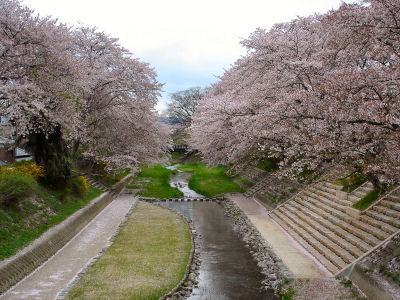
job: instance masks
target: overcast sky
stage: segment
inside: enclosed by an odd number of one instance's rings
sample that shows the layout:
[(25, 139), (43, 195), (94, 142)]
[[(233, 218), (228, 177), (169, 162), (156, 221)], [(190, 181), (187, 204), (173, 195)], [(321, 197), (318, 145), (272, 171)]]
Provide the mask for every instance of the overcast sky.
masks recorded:
[(120, 39), (120, 44), (131, 51), (134, 55), (151, 64), (157, 70), (159, 82), (165, 83), (163, 96), (157, 108), (161, 110), (165, 105), (170, 93), (196, 86), (204, 87), (216, 81), (216, 76), (223, 75), (223, 70), (227, 68), (246, 51), (238, 44), (242, 38), (247, 38), (257, 27), (264, 28), (271, 28), (275, 23), (289, 21), (297, 16), (305, 16), (339, 7), (341, 0), (203, 0), (199, 1), (187, 0), (111, 0), (107, 1), (97, 0), (25, 0), (22, 2), (32, 8), (41, 15), (49, 15), (71, 25), (78, 25), (79, 22), (86, 26), (94, 26), (112, 36)]

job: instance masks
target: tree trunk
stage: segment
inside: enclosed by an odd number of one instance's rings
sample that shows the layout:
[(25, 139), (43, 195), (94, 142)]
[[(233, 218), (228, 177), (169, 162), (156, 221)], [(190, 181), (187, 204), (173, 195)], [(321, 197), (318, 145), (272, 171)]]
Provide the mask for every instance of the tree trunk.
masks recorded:
[(58, 125), (53, 132), (47, 135), (42, 131), (29, 134), (27, 144), (27, 148), (32, 154), (37, 164), (39, 164), (43, 166), (45, 170), (45, 174), (44, 181), (55, 187), (60, 187), (65, 186), (71, 175), (71, 166), (67, 159), (67, 150), (64, 142), (62, 138), (62, 133)]
[(371, 182), (373, 184), (374, 188), (375, 191), (379, 194), (381, 193), (382, 189), (382, 185), (378, 178), (374, 173), (370, 172), (366, 174), (366, 176), (367, 180)]

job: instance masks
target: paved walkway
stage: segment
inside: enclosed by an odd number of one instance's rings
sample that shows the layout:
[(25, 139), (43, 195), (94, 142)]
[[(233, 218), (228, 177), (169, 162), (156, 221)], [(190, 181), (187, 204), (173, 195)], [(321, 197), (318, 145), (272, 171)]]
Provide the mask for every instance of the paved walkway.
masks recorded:
[(332, 277), (332, 274), (327, 270), (287, 233), (276, 223), (270, 218), (265, 207), (252, 198), (248, 198), (240, 194), (232, 194), (227, 196), (238, 205), (246, 214), (250, 220), (273, 249), (276, 254), (281, 258), (283, 262), (296, 278), (323, 278)]
[(138, 201), (131, 195), (122, 195), (113, 201), (69, 242), (48, 261), (26, 278), (19, 283), (13, 288), (0, 297), (1, 300), (16, 299), (54, 299), (61, 290), (65, 289), (68, 285), (83, 268), (87, 265), (89, 261), (99, 253), (104, 247), (108, 245), (108, 241), (116, 231), (119, 225), (135, 202)]

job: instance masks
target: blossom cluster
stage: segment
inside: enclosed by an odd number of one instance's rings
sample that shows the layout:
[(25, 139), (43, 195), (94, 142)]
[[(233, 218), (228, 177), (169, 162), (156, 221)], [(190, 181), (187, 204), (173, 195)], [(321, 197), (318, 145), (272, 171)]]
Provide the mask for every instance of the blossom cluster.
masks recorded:
[(4, 122), (12, 125), (14, 137), (18, 140), (29, 139), (30, 135), (40, 132), (48, 135), (61, 128), (63, 138), (71, 148), (97, 160), (106, 161), (113, 165), (127, 165), (150, 159), (157, 158), (160, 151), (164, 151), (168, 140), (167, 132), (159, 126), (157, 113), (154, 108), (162, 86), (157, 80), (155, 71), (147, 64), (132, 56), (130, 52), (118, 44), (118, 40), (110, 37), (94, 28), (80, 27), (76, 28), (67, 26), (49, 17), (42, 17), (16, 0), (0, 0), (0, 114)]
[(210, 163), (232, 163), (250, 159), (260, 159), (266, 156), (281, 157), (283, 170), (289, 173), (297, 173), (301, 170), (319, 170), (337, 164), (343, 164), (369, 174), (374, 174), (382, 179), (400, 181), (400, 26), (400, 0), (365, 0), (358, 3), (346, 4), (325, 14), (300, 17), (289, 22), (277, 24), (270, 30), (258, 29), (242, 42), (248, 53), (236, 61), (223, 75), (201, 102), (194, 116), (191, 129), (191, 146), (201, 151)]

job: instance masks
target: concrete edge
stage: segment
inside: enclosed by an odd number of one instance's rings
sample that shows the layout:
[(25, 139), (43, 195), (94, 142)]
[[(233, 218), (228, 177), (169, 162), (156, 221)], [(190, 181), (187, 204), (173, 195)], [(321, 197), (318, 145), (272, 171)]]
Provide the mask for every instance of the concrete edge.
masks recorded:
[(41, 236), (19, 251), (15, 255), (0, 262), (0, 295), (5, 292), (31, 273), (51, 257), (69, 241), (110, 203), (113, 199), (112, 193), (119, 193), (127, 183), (132, 176), (132, 172), (113, 186), (111, 192), (106, 192), (94, 199), (88, 204), (74, 213), (62, 222), (50, 228), (45, 232)]
[(383, 288), (381, 284), (374, 279), (373, 277), (366, 273), (360, 265), (356, 264), (352, 269), (351, 273), (349, 275), (349, 279), (355, 283), (360, 290), (370, 299), (392, 300), (396, 299), (392, 294)]
[(360, 264), (363, 259), (369, 256), (374, 252), (388, 244), (392, 241), (394, 237), (400, 234), (400, 229), (389, 237), (371, 249), (352, 263), (344, 268), (335, 275), (340, 276), (347, 277), (354, 282), (357, 287), (370, 299), (396, 299), (391, 294), (391, 293), (384, 289), (374, 278), (364, 271)]

